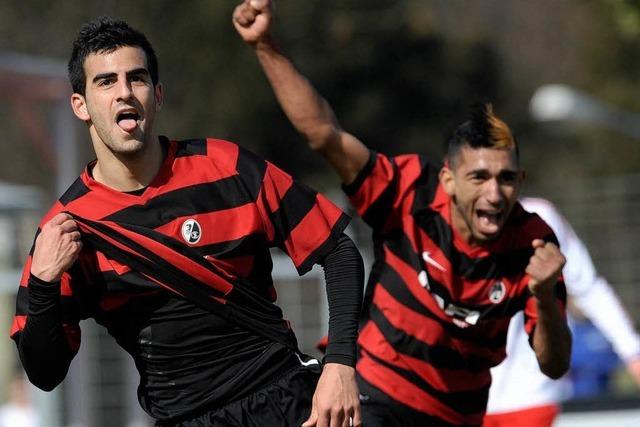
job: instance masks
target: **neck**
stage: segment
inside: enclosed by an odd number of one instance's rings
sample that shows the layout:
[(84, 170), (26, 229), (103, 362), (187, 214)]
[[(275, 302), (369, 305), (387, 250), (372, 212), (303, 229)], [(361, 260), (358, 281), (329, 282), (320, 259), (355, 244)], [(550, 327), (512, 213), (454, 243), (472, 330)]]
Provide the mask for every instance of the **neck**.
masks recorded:
[(153, 137), (149, 143), (145, 143), (143, 147), (140, 151), (133, 153), (116, 153), (103, 146), (101, 150), (96, 149), (97, 162), (93, 170), (93, 178), (98, 182), (119, 191), (125, 192), (130, 191), (134, 191), (148, 186), (157, 174), (160, 168), (164, 158), (164, 154), (163, 149), (157, 138)]
[(467, 223), (462, 216), (453, 200), (449, 201), (451, 220), (451, 224), (454, 231), (460, 238), (463, 241), (473, 247), (476, 243), (475, 240)]

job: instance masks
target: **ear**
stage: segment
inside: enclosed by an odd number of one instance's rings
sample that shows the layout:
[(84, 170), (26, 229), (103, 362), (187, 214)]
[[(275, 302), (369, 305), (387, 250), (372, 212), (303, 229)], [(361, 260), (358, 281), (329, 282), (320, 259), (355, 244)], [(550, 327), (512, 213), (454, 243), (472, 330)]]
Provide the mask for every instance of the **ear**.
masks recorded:
[(85, 122), (90, 121), (90, 115), (87, 108), (86, 100), (85, 96), (77, 93), (73, 93), (70, 100), (72, 109), (75, 115), (81, 120)]
[(162, 83), (158, 82), (154, 89), (154, 93), (156, 104), (156, 111), (160, 111), (164, 101), (164, 92)]
[(455, 180), (454, 176), (453, 171), (446, 166), (443, 166), (439, 173), (439, 180), (445, 191), (449, 196), (453, 197), (455, 194)]

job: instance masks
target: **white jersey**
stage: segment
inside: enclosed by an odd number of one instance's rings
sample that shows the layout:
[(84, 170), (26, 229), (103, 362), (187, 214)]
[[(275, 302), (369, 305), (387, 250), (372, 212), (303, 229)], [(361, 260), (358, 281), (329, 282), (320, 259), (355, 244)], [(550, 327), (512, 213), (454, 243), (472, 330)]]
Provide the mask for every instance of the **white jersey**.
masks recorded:
[(38, 425), (37, 421), (37, 413), (32, 407), (9, 403), (6, 403), (0, 407), (0, 427), (35, 427)]
[[(597, 274), (589, 253), (572, 228), (549, 201), (537, 198), (525, 198), (520, 201), (527, 211), (537, 213), (555, 232), (566, 260), (563, 275), (568, 295), (574, 304), (605, 336), (621, 359), (627, 360), (640, 354), (640, 336), (635, 332), (632, 323), (615, 294), (605, 279)], [(490, 389), (487, 413), (498, 413), (515, 411), (532, 407), (559, 403), (567, 397), (570, 390), (567, 379), (552, 380), (541, 373), (524, 328), (523, 314), (521, 312), (512, 318), (509, 328), (507, 342), (507, 358), (499, 365), (491, 370), (493, 381)]]

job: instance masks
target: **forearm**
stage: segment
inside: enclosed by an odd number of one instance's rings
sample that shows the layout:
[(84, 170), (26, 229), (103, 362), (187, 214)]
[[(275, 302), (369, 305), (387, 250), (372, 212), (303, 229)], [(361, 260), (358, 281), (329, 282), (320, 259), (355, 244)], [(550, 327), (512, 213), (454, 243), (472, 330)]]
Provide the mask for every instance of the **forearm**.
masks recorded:
[(338, 363), (354, 367), (356, 356), (356, 345), (359, 317), (361, 309), (364, 275), (364, 271), (362, 259), (352, 240), (343, 234), (333, 251), (326, 256), (323, 263), (329, 308), (329, 340), (324, 360), (328, 363)]
[(533, 337), (533, 345), (538, 363), (540, 368), (543, 373), (551, 378), (555, 379), (559, 378), (566, 373), (569, 368), (571, 353), (571, 334), (569, 330), (565, 319), (558, 306), (558, 302), (553, 295), (542, 297), (537, 297), (537, 305), (538, 317), (536, 326)]
[(21, 333), (18, 345), (19, 355), (25, 371), (33, 384), (46, 391), (50, 391), (62, 381), (66, 375), (71, 361), (73, 357), (73, 353), (69, 347), (62, 325), (61, 307), (59, 301), (59, 284), (47, 283), (32, 276), (29, 280), (29, 309), (25, 327)]
[(264, 72), (268, 79), (283, 110), (296, 129), (308, 139), (311, 148), (320, 149), (330, 140), (336, 138), (340, 130), (339, 125), (331, 108), (324, 98), (320, 96), (308, 80), (296, 69), (294, 65), (280, 50), (271, 37), (266, 37), (255, 45), (256, 54)]
[(329, 340), (324, 359), (325, 364), (313, 397), (311, 414), (308, 420), (303, 423), (303, 427), (319, 425), (352, 425), (361, 426), (360, 406), (355, 376), (356, 345), (358, 322), (362, 299), (364, 270), (362, 259), (353, 242), (343, 233), (335, 247), (323, 260), (329, 308)]
[(257, 57), (283, 110), (293, 125), (308, 141), (311, 148), (323, 155), (345, 183), (352, 183), (369, 158), (369, 150), (365, 145), (352, 135), (342, 130), (330, 105), (315, 89), (311, 83), (296, 69), (294, 65), (279, 49), (271, 37), (267, 36), (254, 45)]

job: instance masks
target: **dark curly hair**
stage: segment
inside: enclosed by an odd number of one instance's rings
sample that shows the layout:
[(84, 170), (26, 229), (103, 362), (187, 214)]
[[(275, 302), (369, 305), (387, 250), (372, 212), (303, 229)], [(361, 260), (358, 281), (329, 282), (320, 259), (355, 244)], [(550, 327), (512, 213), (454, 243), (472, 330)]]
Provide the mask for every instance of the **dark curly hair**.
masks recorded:
[(99, 53), (110, 53), (121, 47), (126, 46), (140, 47), (145, 53), (147, 61), (147, 65), (154, 87), (159, 81), (158, 61), (153, 48), (144, 34), (130, 27), (126, 22), (109, 17), (102, 16), (83, 25), (73, 43), (72, 51), (68, 66), (68, 74), (74, 93), (85, 94), (86, 77), (83, 66), (85, 60), (90, 54)]

